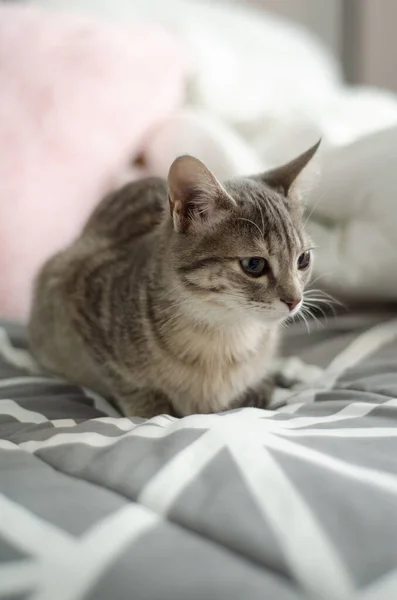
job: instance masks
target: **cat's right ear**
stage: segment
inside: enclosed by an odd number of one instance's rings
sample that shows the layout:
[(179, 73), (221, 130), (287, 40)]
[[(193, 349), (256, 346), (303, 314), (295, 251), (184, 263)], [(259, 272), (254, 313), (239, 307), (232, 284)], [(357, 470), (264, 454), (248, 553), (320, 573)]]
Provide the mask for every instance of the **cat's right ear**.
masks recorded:
[(171, 166), (168, 177), (168, 190), (171, 215), (173, 219), (175, 231), (185, 233), (191, 228), (206, 226), (216, 223), (235, 203), (233, 199), (226, 191), (213, 174), (200, 160), (188, 155), (184, 155), (176, 159)]

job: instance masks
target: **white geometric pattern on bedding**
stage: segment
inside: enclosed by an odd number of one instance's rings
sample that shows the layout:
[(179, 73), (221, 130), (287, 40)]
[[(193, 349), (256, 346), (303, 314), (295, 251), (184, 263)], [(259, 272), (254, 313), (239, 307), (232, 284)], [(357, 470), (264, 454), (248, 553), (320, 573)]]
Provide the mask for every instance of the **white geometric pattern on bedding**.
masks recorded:
[[(350, 326), (347, 315), (306, 341), (306, 358), (314, 363), (326, 346), (333, 356), (316, 388), (298, 391), (292, 403), (277, 410), (246, 409), (218, 415), (195, 415), (179, 420), (165, 415), (149, 420), (111, 417), (95, 406), (93, 400), (77, 387), (44, 377), (30, 376), (0, 357), (0, 598), (20, 597), (38, 600), (119, 599), (190, 599), (216, 598), (361, 600), (394, 599), (397, 595), (397, 466), (394, 459), (397, 441), (397, 319), (368, 319)], [(15, 351), (24, 351), (24, 335), (18, 328), (6, 327)]]

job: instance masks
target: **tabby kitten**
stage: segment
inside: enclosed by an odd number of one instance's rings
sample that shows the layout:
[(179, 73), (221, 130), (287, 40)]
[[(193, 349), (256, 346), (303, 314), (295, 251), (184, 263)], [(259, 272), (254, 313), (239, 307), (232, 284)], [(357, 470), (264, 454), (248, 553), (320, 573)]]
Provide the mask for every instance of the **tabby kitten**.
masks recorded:
[(302, 304), (302, 294), (311, 272), (311, 242), (303, 228), (301, 203), (294, 189), (296, 180), (318, 148), (317, 144), (290, 163), (262, 175), (233, 179), (222, 184), (202, 162), (190, 156), (177, 157), (170, 169), (167, 182), (152, 178), (128, 184), (105, 198), (94, 211), (77, 241), (45, 263), (37, 279), (29, 329), (32, 352), (45, 369), (112, 398), (125, 414), (149, 417), (162, 413), (178, 415), (215, 412), (238, 406), (267, 406), (271, 392), (270, 368), (276, 353), (280, 323), (298, 312)]

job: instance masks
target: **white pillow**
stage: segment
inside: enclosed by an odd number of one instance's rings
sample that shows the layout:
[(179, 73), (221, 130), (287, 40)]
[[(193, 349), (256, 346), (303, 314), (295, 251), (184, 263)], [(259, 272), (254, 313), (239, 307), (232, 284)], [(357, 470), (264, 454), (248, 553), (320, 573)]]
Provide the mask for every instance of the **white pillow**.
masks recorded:
[(254, 123), (254, 129), (265, 120), (270, 128), (275, 111), (277, 116), (284, 116), (289, 113), (291, 106), (306, 106), (316, 100), (326, 99), (341, 82), (341, 74), (337, 62), (315, 37), (298, 26), (278, 18), (264, 11), (257, 11), (249, 7), (210, 0), (205, 1), (189, 0), (30, 0), (34, 4), (57, 10), (73, 10), (93, 14), (106, 19), (126, 22), (139, 19), (145, 19), (169, 27), (183, 39), (191, 56), (190, 98), (191, 104), (231, 123)]
[(309, 230), (319, 247), (316, 252), (315, 275), (319, 277), (318, 285), (327, 287), (340, 298), (358, 301), (397, 301), (397, 128), (391, 128), (365, 137), (348, 146), (330, 151), (323, 159), (322, 175), (318, 186), (309, 196), (308, 211), (314, 210), (309, 220)]

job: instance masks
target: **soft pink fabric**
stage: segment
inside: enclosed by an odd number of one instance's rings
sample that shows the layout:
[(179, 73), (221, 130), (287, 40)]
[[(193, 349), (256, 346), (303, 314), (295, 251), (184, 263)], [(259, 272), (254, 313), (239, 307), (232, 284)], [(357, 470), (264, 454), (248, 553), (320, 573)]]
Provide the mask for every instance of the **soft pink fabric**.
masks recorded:
[(153, 129), (175, 111), (183, 100), (184, 91), (185, 53), (171, 35), (155, 26), (138, 24), (125, 30), (79, 18), (68, 18), (42, 13), (26, 7), (0, 7), (0, 315), (22, 319), (26, 318), (30, 301), (32, 278), (45, 258), (72, 239), (94, 205), (122, 170), (127, 161), (142, 151), (145, 139)]

